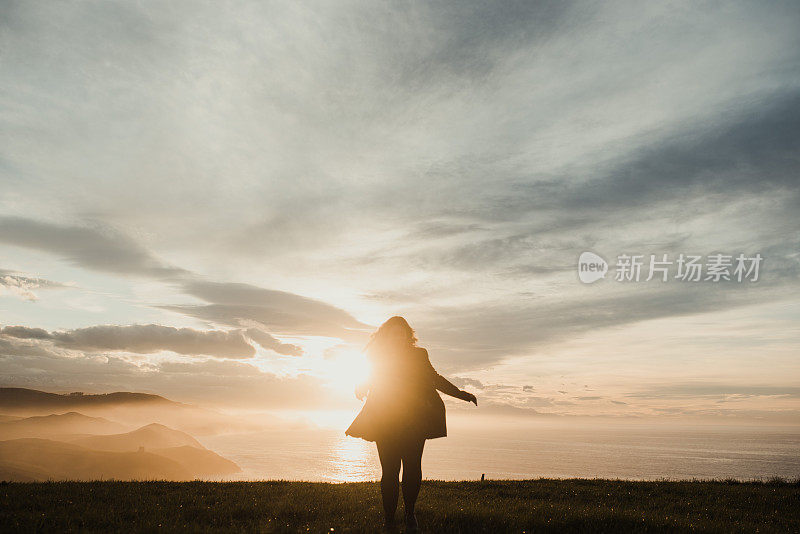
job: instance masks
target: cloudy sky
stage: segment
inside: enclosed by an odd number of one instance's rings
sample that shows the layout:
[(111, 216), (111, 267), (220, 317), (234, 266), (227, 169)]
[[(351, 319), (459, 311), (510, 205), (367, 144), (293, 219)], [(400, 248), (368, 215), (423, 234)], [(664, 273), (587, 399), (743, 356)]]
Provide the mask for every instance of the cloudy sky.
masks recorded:
[[(536, 414), (738, 416), (800, 421), (800, 6), (795, 2), (458, 2), (65, 2), (1, 1), (0, 15), (0, 384), (58, 391), (146, 390), (184, 401), (265, 408), (352, 407), (350, 385), (359, 371), (359, 351), (369, 331), (393, 314), (408, 318), (439, 371), (478, 395), (482, 408)], [(682, 281), (674, 275), (645, 282), (650, 255), (762, 255), (758, 281)], [(583, 285), (577, 275), (578, 255), (592, 250), (611, 263), (606, 279)], [(615, 263), (620, 254), (643, 255), (642, 281), (615, 281)]]

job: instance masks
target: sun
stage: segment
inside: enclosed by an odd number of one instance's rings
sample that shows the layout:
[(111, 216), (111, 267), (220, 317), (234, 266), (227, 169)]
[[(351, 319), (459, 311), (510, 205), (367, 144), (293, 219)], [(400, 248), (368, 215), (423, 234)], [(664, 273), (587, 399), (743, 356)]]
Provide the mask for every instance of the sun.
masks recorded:
[(327, 363), (324, 374), (324, 378), (332, 388), (338, 391), (352, 394), (356, 386), (366, 380), (369, 374), (369, 366), (365, 355), (361, 352), (354, 350), (337, 351), (334, 355), (327, 359)]

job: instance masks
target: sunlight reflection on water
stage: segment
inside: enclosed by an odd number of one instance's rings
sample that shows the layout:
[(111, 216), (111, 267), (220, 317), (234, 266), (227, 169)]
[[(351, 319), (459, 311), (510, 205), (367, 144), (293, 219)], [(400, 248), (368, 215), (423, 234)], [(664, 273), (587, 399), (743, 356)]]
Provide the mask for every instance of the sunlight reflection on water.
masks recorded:
[(335, 482), (348, 482), (372, 480), (380, 476), (375, 463), (372, 450), (374, 445), (363, 440), (341, 436), (331, 444), (331, 463), (328, 478)]
[(326, 429), (289, 429), (204, 437), (202, 441), (204, 445), (238, 464), (242, 469), (242, 473), (224, 478), (230, 480), (282, 479), (334, 482), (366, 481), (380, 479), (380, 469), (374, 444), (344, 435), (343, 431)]

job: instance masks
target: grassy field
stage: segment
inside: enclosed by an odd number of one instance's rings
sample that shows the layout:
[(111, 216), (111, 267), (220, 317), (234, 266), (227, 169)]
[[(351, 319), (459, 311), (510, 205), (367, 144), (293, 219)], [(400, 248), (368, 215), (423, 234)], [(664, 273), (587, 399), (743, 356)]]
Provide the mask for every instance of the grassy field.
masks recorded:
[[(800, 484), (782, 482), (750, 483), (722, 482), (637, 482), (598, 480), (540, 480), (518, 481), (455, 482), (424, 481), (417, 512), (422, 532), (446, 533), (549, 532), (691, 531), (706, 532), (800, 532)], [(38, 532), (91, 531), (145, 532), (166, 531), (214, 532), (231, 531), (266, 532), (377, 532), (382, 524), (378, 483), (336, 484), (272, 481), (224, 483), (198, 482), (94, 482), (0, 483), (0, 531)]]

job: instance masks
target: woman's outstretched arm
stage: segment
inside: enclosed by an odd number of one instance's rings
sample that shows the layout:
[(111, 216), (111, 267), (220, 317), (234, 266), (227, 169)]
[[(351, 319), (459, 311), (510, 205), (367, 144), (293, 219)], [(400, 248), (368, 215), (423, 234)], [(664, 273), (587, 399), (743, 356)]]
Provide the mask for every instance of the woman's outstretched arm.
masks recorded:
[(437, 390), (441, 391), (443, 393), (468, 402), (473, 402), (477, 407), (477, 400), (475, 395), (460, 389), (453, 384), (440, 374), (436, 373), (434, 379), (434, 384)]
[(475, 396), (468, 392), (461, 390), (444, 377), (436, 372), (431, 364), (426, 350), (422, 349), (425, 353), (425, 358), (433, 377), (433, 384), (435, 388), (445, 394), (468, 402), (473, 402), (477, 407), (477, 400)]

